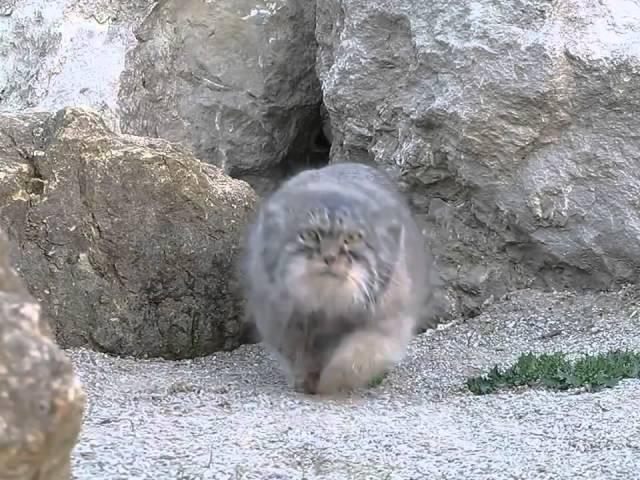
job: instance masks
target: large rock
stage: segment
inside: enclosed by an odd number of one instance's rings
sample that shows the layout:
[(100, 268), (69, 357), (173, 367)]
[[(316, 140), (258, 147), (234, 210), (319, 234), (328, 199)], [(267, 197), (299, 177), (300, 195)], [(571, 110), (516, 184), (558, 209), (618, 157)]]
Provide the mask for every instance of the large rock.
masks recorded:
[(318, 3), (318, 69), (332, 126), (332, 161), (353, 160), (376, 163), (389, 169), (402, 183), (429, 222), (428, 232), (446, 278), (457, 294), (463, 312), (476, 312), (483, 299), (532, 283), (555, 287), (607, 287), (619, 282), (637, 281), (640, 264), (640, 148), (637, 138), (640, 122), (640, 7), (637, 3), (608, 0), (567, 1), (529, 0), (523, 2), (376, 0), (330, 0)]
[(278, 178), (305, 164), (327, 161), (328, 149), (317, 143), (321, 131), (319, 110), (321, 92), (315, 69), (315, 0), (217, 0), (213, 2), (198, 0), (168, 0), (157, 4), (136, 33), (139, 42), (128, 55), (120, 93), (123, 132), (163, 138), (192, 146), (198, 157), (221, 167), (232, 176), (245, 178), (259, 186), (262, 177)]
[(134, 31), (156, 0), (129, 0), (115, 2), (111, 0), (0, 0), (0, 111), (13, 112), (32, 110), (43, 110), (54, 111), (64, 107), (85, 105), (99, 110), (113, 127), (117, 129), (117, 97), (121, 73), (124, 68), (126, 51), (136, 44)]
[(28, 293), (20, 279), (10, 265), (7, 239), (3, 232), (0, 236), (0, 480), (70, 480), (70, 455), (79, 435), (85, 406), (85, 394), (75, 375), (71, 363), (53, 340), (49, 326), (40, 314), (40, 307)]
[(242, 299), (236, 283), (236, 260), (241, 232), (257, 198), (247, 183), (229, 178), (216, 167), (197, 161), (188, 150), (162, 140), (118, 135), (111, 132), (94, 111), (67, 108), (56, 115), (43, 114), (0, 117), (0, 222), (14, 242), (16, 262), (31, 292), (41, 300), (47, 318), (51, 319), (58, 340), (64, 347), (87, 346), (114, 354), (176, 358), (192, 357), (238, 346), (241, 334)]

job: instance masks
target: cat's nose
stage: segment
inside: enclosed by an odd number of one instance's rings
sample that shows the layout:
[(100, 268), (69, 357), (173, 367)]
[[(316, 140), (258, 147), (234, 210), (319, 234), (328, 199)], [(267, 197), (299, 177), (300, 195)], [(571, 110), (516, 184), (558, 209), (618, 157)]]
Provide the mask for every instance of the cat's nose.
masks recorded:
[(325, 254), (324, 256), (324, 260), (325, 264), (329, 266), (335, 263), (337, 256), (334, 254)]

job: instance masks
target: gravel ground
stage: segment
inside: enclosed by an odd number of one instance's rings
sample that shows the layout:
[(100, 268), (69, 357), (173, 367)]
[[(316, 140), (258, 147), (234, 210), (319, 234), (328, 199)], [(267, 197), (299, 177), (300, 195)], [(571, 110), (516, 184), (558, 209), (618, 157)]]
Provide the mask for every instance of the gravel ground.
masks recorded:
[(640, 290), (626, 289), (619, 292), (578, 296), (567, 293), (518, 292), (490, 306), (483, 315), (462, 323), (454, 323), (416, 338), (405, 361), (379, 386), (341, 400), (305, 396), (289, 391), (281, 374), (258, 344), (200, 359), (176, 362), (118, 359), (82, 350), (69, 351), (90, 398), (84, 430), (74, 455), (76, 480), (299, 479), (503, 479), (636, 479), (640, 468), (640, 381), (630, 380), (600, 393), (555, 393), (539, 389), (476, 397), (464, 390), (464, 379), (496, 364), (508, 364), (524, 351), (599, 351), (621, 347), (640, 349)]

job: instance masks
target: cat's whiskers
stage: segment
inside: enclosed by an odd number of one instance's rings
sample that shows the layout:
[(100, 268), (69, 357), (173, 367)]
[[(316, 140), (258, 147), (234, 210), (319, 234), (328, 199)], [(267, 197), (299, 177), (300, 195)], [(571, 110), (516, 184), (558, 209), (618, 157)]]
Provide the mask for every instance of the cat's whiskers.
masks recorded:
[(372, 305), (374, 302), (370, 281), (368, 278), (364, 278), (360, 275), (354, 275), (353, 272), (349, 272), (348, 277), (351, 282), (356, 286), (355, 290), (353, 294), (353, 302), (356, 304), (360, 303), (366, 306)]

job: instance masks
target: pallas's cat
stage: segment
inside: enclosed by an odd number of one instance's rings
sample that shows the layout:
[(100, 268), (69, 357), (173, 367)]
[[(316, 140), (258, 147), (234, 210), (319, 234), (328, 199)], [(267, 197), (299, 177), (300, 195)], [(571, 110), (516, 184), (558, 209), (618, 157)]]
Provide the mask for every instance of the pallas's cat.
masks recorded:
[(387, 175), (372, 167), (355, 163), (338, 163), (329, 166), (300, 173), (290, 179), (264, 201), (248, 231), (243, 268), (248, 316), (254, 323), (263, 343), (276, 358), (288, 376), (291, 387), (300, 392), (330, 394), (362, 387), (386, 372), (402, 359), (420, 318), (427, 313), (438, 277), (421, 233), (404, 198)]

